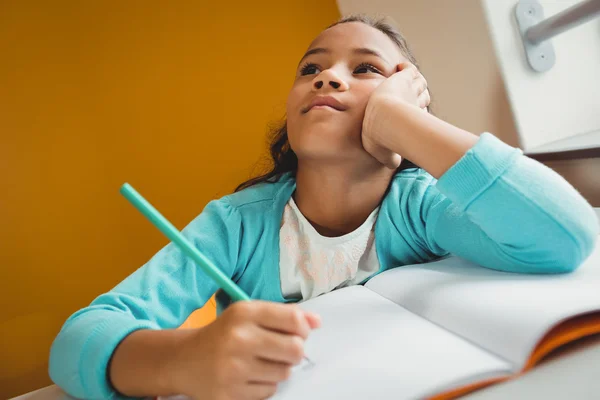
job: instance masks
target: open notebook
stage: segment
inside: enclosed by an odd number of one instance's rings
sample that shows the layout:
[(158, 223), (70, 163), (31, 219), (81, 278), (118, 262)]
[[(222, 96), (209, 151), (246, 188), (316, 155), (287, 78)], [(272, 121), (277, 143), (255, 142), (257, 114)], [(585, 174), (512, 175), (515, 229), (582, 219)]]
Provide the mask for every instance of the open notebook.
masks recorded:
[(387, 271), (370, 280), (365, 286), (354, 286), (334, 291), (300, 304), (302, 308), (319, 313), (322, 317), (322, 327), (312, 332), (305, 344), (305, 351), (313, 363), (296, 367), (290, 379), (280, 385), (274, 399), (451, 399), (481, 387), (517, 376), (531, 368), (545, 355), (557, 347), (585, 336), (600, 333), (600, 241), (595, 251), (574, 273), (562, 275), (525, 275), (499, 272), (480, 267), (456, 256), (430, 263), (407, 266)]

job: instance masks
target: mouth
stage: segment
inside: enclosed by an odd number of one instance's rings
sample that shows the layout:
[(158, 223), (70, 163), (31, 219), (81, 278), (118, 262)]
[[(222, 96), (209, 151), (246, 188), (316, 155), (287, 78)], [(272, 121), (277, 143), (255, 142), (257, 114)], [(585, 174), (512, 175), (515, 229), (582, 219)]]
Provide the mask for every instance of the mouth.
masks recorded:
[(312, 109), (332, 109), (338, 111), (344, 111), (349, 107), (347, 107), (332, 96), (316, 96), (309, 104), (309, 105), (302, 109), (302, 113), (304, 114), (308, 112)]

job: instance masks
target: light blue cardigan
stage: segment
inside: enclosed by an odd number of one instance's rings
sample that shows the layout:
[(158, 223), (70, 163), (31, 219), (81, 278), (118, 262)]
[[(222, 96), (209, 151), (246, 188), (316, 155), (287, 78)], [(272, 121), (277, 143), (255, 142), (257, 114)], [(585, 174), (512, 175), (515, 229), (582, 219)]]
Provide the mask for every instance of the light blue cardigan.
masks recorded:
[[(524, 273), (562, 273), (574, 270), (592, 251), (600, 229), (592, 208), (571, 185), (547, 167), (524, 156), (520, 150), (509, 146), (489, 133), (483, 133), (474, 147), (437, 181), (422, 169), (406, 169), (395, 176), (381, 206), (375, 228), (375, 240), (381, 271), (404, 265), (430, 261), (450, 253), (469, 259), (487, 268)], [(195, 309), (201, 308), (218, 288), (200, 269), (170, 243), (142, 267), (109, 292), (100, 296), (89, 306), (76, 312), (67, 320), (52, 346), (49, 369), (51, 378), (71, 395), (81, 398), (108, 398), (117, 396), (107, 379), (107, 365), (114, 350), (122, 339), (137, 329), (177, 328)], [(253, 298), (282, 302), (295, 301), (282, 297), (279, 273), (279, 229), (284, 207), (295, 189), (294, 177), (287, 173), (276, 183), (258, 185), (209, 203), (201, 214), (183, 230), (185, 236)]]

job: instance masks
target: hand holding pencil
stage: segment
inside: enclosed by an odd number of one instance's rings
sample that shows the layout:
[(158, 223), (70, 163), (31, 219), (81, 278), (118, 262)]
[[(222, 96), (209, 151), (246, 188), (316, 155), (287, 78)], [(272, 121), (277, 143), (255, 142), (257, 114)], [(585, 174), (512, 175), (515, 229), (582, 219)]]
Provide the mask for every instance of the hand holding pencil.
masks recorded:
[(288, 378), (292, 367), (300, 363), (305, 356), (303, 351), (304, 343), (311, 330), (320, 326), (320, 320), (317, 315), (304, 311), (295, 305), (251, 300), (238, 286), (180, 234), (178, 230), (129, 185), (124, 183), (120, 192), (149, 220), (187, 255), (193, 259), (236, 303), (232, 304), (214, 322), (203, 328), (190, 330), (181, 337), (174, 353), (169, 355), (165, 379), (169, 392), (186, 395), (193, 398), (207, 398), (264, 399), (275, 393), (278, 383)]
[(287, 379), (290, 375), (292, 367), (301, 362), (304, 355), (303, 349), (304, 341), (311, 330), (319, 326), (318, 317), (303, 311), (294, 305), (258, 301), (236, 302), (226, 309), (216, 321), (202, 329), (191, 332), (187, 339), (183, 341), (173, 364), (177, 366), (171, 371), (177, 392), (193, 398), (262, 399), (270, 397), (275, 393), (278, 383)]

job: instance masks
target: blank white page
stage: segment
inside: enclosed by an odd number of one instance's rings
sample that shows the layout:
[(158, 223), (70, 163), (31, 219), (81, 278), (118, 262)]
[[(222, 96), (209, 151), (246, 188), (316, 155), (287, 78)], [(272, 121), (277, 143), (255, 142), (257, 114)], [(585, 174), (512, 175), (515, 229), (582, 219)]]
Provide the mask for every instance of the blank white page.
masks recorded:
[(276, 399), (399, 399), (422, 398), (426, 396), (490, 377), (508, 375), (512, 365), (431, 323), (361, 286), (353, 286), (326, 294), (301, 304), (302, 308), (319, 313), (322, 318), (322, 327), (312, 332), (305, 345), (305, 352), (314, 365), (296, 370), (288, 381), (280, 385)]
[(557, 275), (532, 275), (505, 273), (487, 269), (457, 257), (453, 257), (430, 263), (401, 267), (380, 274), (367, 283), (367, 287), (413, 312), (447, 329), (460, 335), (517, 365), (519, 370), (523, 367), (536, 344), (551, 327), (573, 315), (600, 310), (600, 241), (593, 254), (574, 273)]

